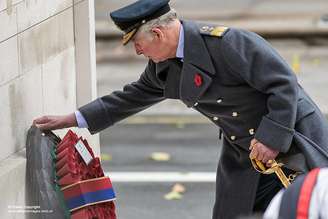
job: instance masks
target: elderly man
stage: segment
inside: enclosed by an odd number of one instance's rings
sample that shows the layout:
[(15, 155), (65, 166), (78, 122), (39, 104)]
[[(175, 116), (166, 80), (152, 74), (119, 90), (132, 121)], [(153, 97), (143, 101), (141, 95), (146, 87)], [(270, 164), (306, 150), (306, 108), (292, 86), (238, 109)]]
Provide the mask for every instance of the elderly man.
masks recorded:
[(111, 18), (120, 29), (124, 31), (123, 44), (133, 41), (137, 55), (143, 55), (150, 60), (139, 80), (125, 86), (122, 91), (116, 91), (109, 95), (100, 98), (80, 108), (73, 114), (62, 116), (45, 116), (37, 119), (33, 122), (42, 129), (56, 129), (74, 126), (87, 127), (91, 133), (96, 133), (112, 125), (165, 99), (180, 99), (188, 107), (192, 107), (208, 118), (222, 130), (223, 138), (222, 153), (218, 163), (216, 187), (216, 199), (213, 212), (213, 219), (224, 218), (230, 219), (257, 211), (264, 211), (271, 199), (282, 188), (281, 184), (275, 175), (261, 175), (253, 169), (249, 158), (255, 158), (267, 164), (274, 159), (284, 162), (286, 173), (305, 172), (315, 167), (328, 165), (328, 126), (324, 117), (316, 105), (298, 84), (295, 75), (287, 64), (266, 41), (254, 33), (238, 29), (206, 24), (200, 24), (190, 21), (179, 20), (175, 12), (171, 10), (167, 0), (141, 0), (111, 13)]

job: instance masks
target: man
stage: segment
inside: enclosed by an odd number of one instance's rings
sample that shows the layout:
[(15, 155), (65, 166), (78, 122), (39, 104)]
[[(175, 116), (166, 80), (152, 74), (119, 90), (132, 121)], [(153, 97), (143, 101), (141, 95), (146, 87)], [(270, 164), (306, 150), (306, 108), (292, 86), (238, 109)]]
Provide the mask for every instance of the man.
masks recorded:
[(328, 126), (321, 112), (297, 82), (295, 75), (286, 63), (266, 41), (256, 34), (243, 30), (179, 20), (168, 4), (169, 0), (141, 0), (111, 13), (111, 18), (120, 29), (124, 31), (123, 44), (133, 41), (137, 55), (143, 55), (150, 60), (139, 80), (125, 86), (123, 91), (116, 91), (109, 95), (100, 98), (82, 107), (73, 114), (62, 116), (47, 116), (36, 119), (34, 123), (42, 129), (55, 129), (74, 126), (87, 127), (91, 133), (96, 133), (148, 107), (165, 99), (180, 99), (188, 107), (194, 108), (220, 127), (224, 136), (222, 152), (217, 171), (216, 198), (212, 219), (225, 218), (229, 219), (257, 211), (264, 211), (272, 198), (281, 188), (280, 181), (273, 175), (260, 175), (253, 168), (249, 158), (255, 158), (268, 165), (274, 158), (284, 162), (291, 172), (298, 171), (305, 172), (317, 166), (328, 166)]

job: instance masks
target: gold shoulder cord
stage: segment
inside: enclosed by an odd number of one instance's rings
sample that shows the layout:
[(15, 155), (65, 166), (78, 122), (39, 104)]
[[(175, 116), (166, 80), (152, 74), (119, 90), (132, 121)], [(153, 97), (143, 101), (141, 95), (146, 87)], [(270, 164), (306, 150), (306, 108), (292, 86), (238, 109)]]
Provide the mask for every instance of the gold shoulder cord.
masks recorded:
[(224, 34), (228, 29), (227, 27), (219, 26), (217, 27), (214, 28), (214, 29), (210, 31), (210, 35), (213, 36), (222, 37)]
[(207, 35), (221, 38), (221, 37), (225, 36), (224, 35), (229, 29), (228, 27), (220, 26), (202, 26), (200, 29), (200, 33), (204, 35)]

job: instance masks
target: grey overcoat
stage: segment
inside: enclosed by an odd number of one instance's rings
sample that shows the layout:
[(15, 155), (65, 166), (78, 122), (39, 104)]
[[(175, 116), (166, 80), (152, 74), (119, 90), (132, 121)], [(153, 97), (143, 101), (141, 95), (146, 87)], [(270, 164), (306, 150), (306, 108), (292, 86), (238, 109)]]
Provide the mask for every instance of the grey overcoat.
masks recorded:
[(79, 109), (87, 122), (91, 133), (96, 133), (112, 125), (117, 122), (167, 98), (180, 99), (188, 107), (192, 107), (211, 120), (222, 130), (224, 138), (222, 152), (217, 171), (216, 194), (216, 200), (213, 213), (213, 219), (224, 218), (231, 219), (243, 214), (251, 213), (253, 207), (259, 176), (251, 165), (249, 158), (249, 147), (251, 139), (255, 138), (261, 142), (281, 152), (279, 156), (286, 163), (292, 168), (305, 171), (314, 167), (328, 165), (328, 125), (322, 113), (297, 82), (295, 75), (288, 65), (266, 41), (254, 33), (234, 28), (227, 29), (221, 36), (212, 33), (215, 26), (198, 24), (190, 21), (182, 21), (185, 33), (184, 58), (183, 63), (176, 59), (169, 60), (156, 64), (150, 60), (139, 80), (125, 86), (123, 91), (116, 91), (109, 95), (100, 98), (84, 106)]

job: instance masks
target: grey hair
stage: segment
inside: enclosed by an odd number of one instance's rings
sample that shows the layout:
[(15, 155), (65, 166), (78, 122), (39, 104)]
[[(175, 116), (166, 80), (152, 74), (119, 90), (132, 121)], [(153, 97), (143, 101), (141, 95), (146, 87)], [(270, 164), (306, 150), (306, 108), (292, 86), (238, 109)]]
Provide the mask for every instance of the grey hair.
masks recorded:
[(137, 33), (139, 35), (145, 35), (152, 36), (151, 33), (152, 28), (157, 27), (168, 27), (174, 20), (178, 19), (177, 13), (174, 9), (170, 8), (172, 9), (167, 13), (159, 17), (149, 21), (142, 25), (139, 29)]

